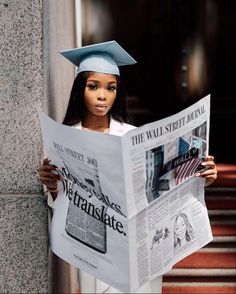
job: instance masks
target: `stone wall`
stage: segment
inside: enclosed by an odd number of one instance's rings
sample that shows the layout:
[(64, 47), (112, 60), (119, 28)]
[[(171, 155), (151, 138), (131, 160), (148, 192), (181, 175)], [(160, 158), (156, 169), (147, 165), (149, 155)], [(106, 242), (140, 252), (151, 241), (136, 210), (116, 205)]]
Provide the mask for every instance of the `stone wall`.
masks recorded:
[[(25, 293), (48, 292), (49, 287), (48, 262), (47, 207), (42, 191), (42, 185), (37, 181), (36, 172), (42, 159), (42, 145), (40, 128), (38, 116), (38, 111), (42, 110), (54, 117), (61, 119), (67, 103), (74, 72), (73, 66), (62, 62), (56, 49), (66, 49), (74, 46), (74, 1), (60, 0), (0, 0), (0, 225), (0, 293)], [(63, 21), (70, 25), (58, 26)], [(72, 16), (66, 19), (64, 17)]]

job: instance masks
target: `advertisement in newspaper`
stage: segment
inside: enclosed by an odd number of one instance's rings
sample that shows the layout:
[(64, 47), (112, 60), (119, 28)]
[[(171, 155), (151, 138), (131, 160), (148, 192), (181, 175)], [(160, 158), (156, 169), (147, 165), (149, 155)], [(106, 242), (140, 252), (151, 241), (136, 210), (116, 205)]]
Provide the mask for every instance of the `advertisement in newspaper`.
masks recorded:
[(208, 152), (210, 113), (210, 94), (191, 106), (170, 117), (133, 129), (121, 137), (96, 132), (80, 130), (57, 123), (41, 112), (40, 117), (45, 155), (58, 167), (58, 172), (63, 178), (59, 185), (60, 190), (56, 202), (50, 229), (50, 245), (53, 252), (66, 261), (124, 292), (133, 292), (150, 280), (170, 270), (175, 263), (204, 246), (213, 239), (204, 198), (204, 180), (195, 176)]

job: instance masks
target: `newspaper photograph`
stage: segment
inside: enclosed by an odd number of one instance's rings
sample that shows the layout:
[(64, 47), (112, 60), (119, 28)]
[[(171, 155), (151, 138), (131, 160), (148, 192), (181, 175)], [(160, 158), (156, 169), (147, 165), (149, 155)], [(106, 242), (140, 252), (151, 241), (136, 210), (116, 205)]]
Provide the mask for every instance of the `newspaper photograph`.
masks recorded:
[(208, 154), (209, 142), (210, 107), (210, 94), (191, 106), (172, 116), (134, 129), (120, 137), (97, 132), (80, 130), (57, 123), (41, 111), (40, 116), (44, 153), (58, 168), (57, 172), (63, 179), (60, 183), (50, 228), (50, 245), (53, 252), (61, 258), (80, 269), (124, 292), (133, 292), (152, 279), (169, 271), (177, 262), (206, 245), (213, 239), (204, 197), (204, 188), (205, 180), (194, 175), (202, 168), (201, 163)]

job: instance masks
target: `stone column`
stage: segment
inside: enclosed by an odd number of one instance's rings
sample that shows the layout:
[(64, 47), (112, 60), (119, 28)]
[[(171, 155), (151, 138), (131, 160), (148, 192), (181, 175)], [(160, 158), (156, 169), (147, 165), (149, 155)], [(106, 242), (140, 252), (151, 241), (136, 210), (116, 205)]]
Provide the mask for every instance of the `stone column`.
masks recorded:
[(42, 148), (41, 135), (38, 115), (38, 111), (42, 110), (58, 120), (63, 118), (74, 73), (74, 67), (63, 61), (56, 49), (66, 49), (75, 46), (74, 17), (74, 0), (0, 0), (0, 222), (0, 293), (26, 293), (49, 292), (48, 263), (47, 206), (42, 191), (42, 185), (37, 181), (36, 174), (42, 158)]

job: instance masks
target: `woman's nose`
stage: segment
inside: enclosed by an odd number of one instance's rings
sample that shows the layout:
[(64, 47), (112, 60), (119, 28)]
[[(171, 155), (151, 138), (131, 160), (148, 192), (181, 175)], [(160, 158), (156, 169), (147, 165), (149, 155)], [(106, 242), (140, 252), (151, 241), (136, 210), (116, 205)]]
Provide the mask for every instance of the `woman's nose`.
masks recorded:
[(101, 89), (100, 91), (97, 99), (101, 101), (102, 99), (102, 101), (105, 100), (106, 100), (105, 94), (104, 90)]

